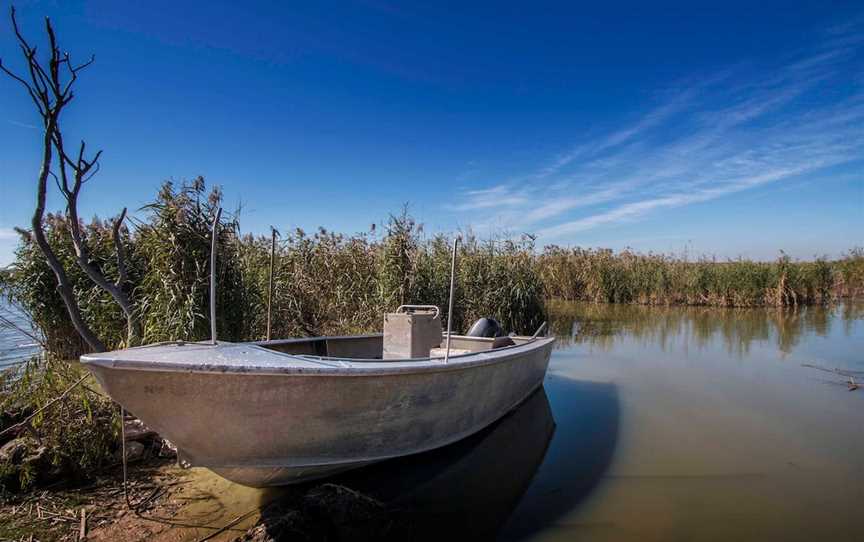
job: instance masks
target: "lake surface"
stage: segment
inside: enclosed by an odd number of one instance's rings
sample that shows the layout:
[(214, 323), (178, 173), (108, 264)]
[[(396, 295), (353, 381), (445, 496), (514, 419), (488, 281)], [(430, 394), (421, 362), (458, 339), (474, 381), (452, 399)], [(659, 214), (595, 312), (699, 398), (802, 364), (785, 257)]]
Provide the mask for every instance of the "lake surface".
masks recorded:
[(864, 390), (849, 392), (841, 376), (801, 366), (807, 364), (850, 371), (864, 381), (864, 306), (849, 304), (833, 308), (806, 308), (796, 312), (755, 309), (740, 310), (564, 305), (553, 328), (562, 339), (552, 360), (545, 388), (557, 427), (548, 450), (527, 491), (501, 533), (507, 540), (864, 540)]
[(33, 338), (39, 335), (34, 329), (29, 319), (18, 309), (4, 300), (0, 300), (0, 370), (30, 358), (40, 352), (40, 346)]
[(803, 366), (809, 364), (850, 371), (864, 379), (864, 305), (849, 304), (828, 309), (819, 307), (787, 311), (753, 309), (739, 310), (580, 305), (557, 305), (553, 331), (561, 338), (552, 359), (544, 389), (509, 416), (482, 433), (446, 449), (382, 464), (335, 480), (390, 504), (410, 519), (412, 538), (428, 540), (468, 536), (479, 539), (550, 541), (567, 540), (759, 540), (864, 540), (864, 390), (849, 392), (843, 377)]

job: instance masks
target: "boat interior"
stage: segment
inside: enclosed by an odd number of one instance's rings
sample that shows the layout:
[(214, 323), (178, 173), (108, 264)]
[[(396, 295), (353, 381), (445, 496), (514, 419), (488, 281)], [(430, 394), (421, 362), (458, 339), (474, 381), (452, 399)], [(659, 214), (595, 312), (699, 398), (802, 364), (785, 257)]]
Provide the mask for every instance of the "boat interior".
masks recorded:
[[(382, 360), (384, 348), (384, 333), (350, 336), (316, 337), (283, 339), (255, 342), (256, 345), (278, 352), (299, 355), (308, 355), (317, 357), (362, 360)], [(451, 340), (450, 356), (460, 355), (527, 343), (532, 339), (524, 336), (490, 337), (478, 337), (463, 335), (452, 335)], [(428, 355), (410, 359), (424, 359), (444, 357), (444, 348), (432, 348)], [(443, 335), (442, 346), (446, 343), (446, 335)]]
[[(445, 333), (442, 329), (439, 307), (432, 305), (401, 305), (395, 312), (384, 314), (383, 333), (353, 336), (316, 337), (261, 341), (254, 344), (281, 353), (319, 357), (358, 360), (386, 360), (434, 359), (468, 354), (523, 344), (533, 338), (506, 335), (498, 322), (491, 318), (482, 318), (476, 321), (465, 335), (452, 334), (449, 330)], [(545, 327), (545, 322), (538, 333)]]

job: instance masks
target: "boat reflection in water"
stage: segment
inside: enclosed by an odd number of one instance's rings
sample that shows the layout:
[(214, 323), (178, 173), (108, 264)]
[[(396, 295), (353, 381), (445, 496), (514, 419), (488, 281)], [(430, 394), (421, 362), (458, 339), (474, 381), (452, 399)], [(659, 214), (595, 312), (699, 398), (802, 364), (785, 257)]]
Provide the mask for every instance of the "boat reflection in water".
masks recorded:
[[(428, 452), (388, 461), (300, 487), (270, 488), (264, 498), (269, 504), (263, 509), (261, 525), (273, 539), (280, 540), (287, 528), (310, 539), (347, 540), (462, 540), (525, 540), (579, 506), (589, 497), (611, 463), (618, 432), (618, 392), (613, 384), (578, 381), (552, 376), (516, 409), (491, 426), (459, 442)], [(301, 525), (286, 526), (285, 517), (302, 517)], [(556, 433), (556, 419), (568, 429)], [(351, 493), (319, 493), (327, 488)], [(554, 419), (547, 389), (552, 397), (556, 413)], [(316, 493), (311, 507), (308, 496)], [(370, 510), (367, 503), (374, 503), (377, 508)]]
[(431, 539), (447, 534), (456, 534), (473, 539), (488, 539), (494, 536), (519, 502), (544, 458), (555, 431), (555, 424), (545, 390), (541, 387), (518, 408), (487, 429), (453, 445), (438, 450), (385, 463), (347, 477), (343, 484), (361, 491), (387, 504), (389, 508), (402, 511), (409, 526), (411, 539)]
[(597, 488), (607, 474), (614, 458), (619, 439), (620, 425), (620, 400), (616, 383), (573, 379), (554, 372), (546, 377), (545, 384), (559, 427), (539, 469), (517, 507), (499, 534), (498, 539), (508, 541), (526, 540), (539, 532), (557, 528), (564, 517), (584, 507), (597, 492)]
[[(344, 525), (325, 525), (329, 539), (433, 540), (448, 535), (477, 540), (493, 539), (519, 502), (543, 460), (555, 430), (555, 424), (545, 390), (541, 387), (512, 412), (482, 431), (451, 445), (428, 452), (395, 459), (328, 479), (327, 485), (349, 489), (362, 499), (370, 498), (382, 504), (387, 516), (383, 522), (380, 518), (347, 518), (351, 528), (346, 530)], [(269, 534), (277, 540), (282, 534), (285, 509), (297, 508), (297, 486), (270, 489), (267, 500), (274, 499), (267, 508), (280, 509), (280, 500), (288, 505), (276, 514), (263, 513), (262, 525), (274, 528)], [(355, 505), (335, 502), (336, 510), (320, 510), (321, 519), (329, 523)], [(313, 530), (320, 531), (322, 526), (316, 525)]]

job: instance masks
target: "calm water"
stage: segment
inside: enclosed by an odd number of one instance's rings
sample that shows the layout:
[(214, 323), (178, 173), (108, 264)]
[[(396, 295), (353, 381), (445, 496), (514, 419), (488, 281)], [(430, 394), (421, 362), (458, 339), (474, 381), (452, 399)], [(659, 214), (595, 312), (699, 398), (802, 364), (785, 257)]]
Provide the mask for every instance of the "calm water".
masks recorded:
[(491, 429), (446, 449), (361, 470), (338, 481), (387, 502), (411, 520), (415, 537), (423, 539), (463, 536), (509, 540), (755, 540), (864, 540), (864, 390), (849, 392), (839, 376), (801, 366), (807, 363), (857, 372), (864, 382), (864, 305), (848, 305), (832, 309), (810, 308), (793, 313), (764, 310), (675, 309), (568, 305), (552, 326), (560, 340), (543, 390)]
[(864, 540), (864, 389), (849, 393), (841, 377), (801, 366), (811, 364), (857, 372), (864, 382), (864, 305), (848, 305), (834, 309), (810, 308), (795, 313), (770, 310), (664, 309), (636, 307), (569, 306), (554, 328), (561, 337), (580, 331), (572, 341), (563, 340), (552, 361), (546, 387), (557, 428), (541, 466), (503, 531), (504, 539), (557, 540)]
[(0, 370), (29, 358), (39, 353), (40, 349), (34, 338), (37, 334), (28, 318), (13, 306), (8, 304), (5, 300), (0, 300)]

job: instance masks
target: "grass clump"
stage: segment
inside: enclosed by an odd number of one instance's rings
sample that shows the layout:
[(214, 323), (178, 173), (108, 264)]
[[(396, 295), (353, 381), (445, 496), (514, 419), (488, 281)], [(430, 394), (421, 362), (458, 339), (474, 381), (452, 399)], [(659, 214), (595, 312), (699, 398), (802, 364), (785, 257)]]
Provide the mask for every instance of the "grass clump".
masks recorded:
[[(131, 249), (141, 278), (134, 284), (133, 297), (143, 325), (143, 343), (179, 340), (193, 341), (210, 336), (209, 302), (211, 231), (214, 218), (222, 197), (217, 188), (207, 192), (203, 178), (199, 177), (191, 183), (176, 186), (169, 181), (163, 185), (155, 201), (144, 208), (148, 213), (146, 220), (137, 223)], [(217, 261), (217, 328), (220, 339), (239, 340), (245, 338), (247, 311), (237, 235), (238, 225), (236, 219), (223, 219), (218, 226)]]
[(48, 361), (41, 357), (32, 359), (14, 373), (4, 372), (0, 425), (2, 449), (0, 461), (0, 483), (5, 492), (23, 491), (33, 487), (59, 483), (72, 484), (88, 481), (95, 472), (115, 462), (114, 455), (119, 446), (119, 419), (116, 408), (111, 400), (94, 390), (92, 378), (88, 377), (73, 387), (85, 374), (83, 369), (61, 361)]

